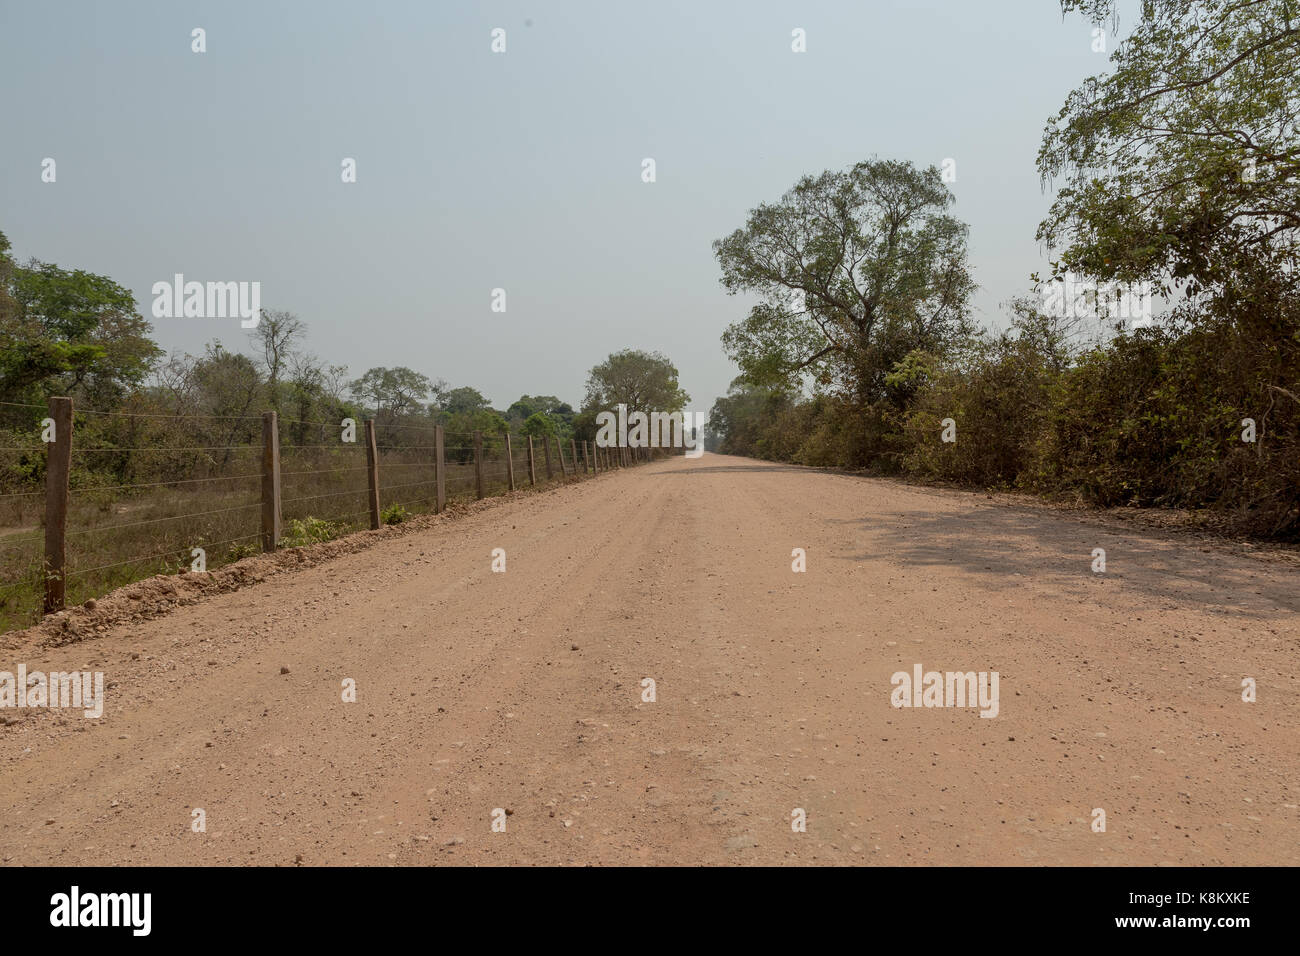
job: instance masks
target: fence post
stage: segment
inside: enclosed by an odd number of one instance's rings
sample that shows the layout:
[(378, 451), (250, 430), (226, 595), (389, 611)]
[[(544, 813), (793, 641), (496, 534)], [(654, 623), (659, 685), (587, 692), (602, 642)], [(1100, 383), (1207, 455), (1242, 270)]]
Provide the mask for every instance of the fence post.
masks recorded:
[(263, 455), (261, 529), (263, 551), (268, 553), (276, 550), (281, 533), (281, 496), (280, 451), (278, 436), (278, 414), (274, 411), (263, 412)]
[(544, 461), (546, 474), (546, 478), (549, 482), (553, 476), (551, 456), (549, 449), (549, 441), (542, 435), (542, 440), (544, 456)]
[(473, 432), (476, 491), (477, 499), (481, 499), (485, 497), (484, 486), (482, 444), (482, 433), (478, 431)]
[(514, 492), (516, 489), (514, 465), (512, 451), (512, 445), (508, 431), (505, 435), (505, 448), (507, 463), (509, 491)]
[(576, 440), (571, 437), (570, 442), (572, 472), (574, 477), (577, 478), (577, 468), (578, 462)]
[(584, 474), (587, 474), (591, 472), (591, 466), (589, 444), (588, 440), (584, 440), (583, 451)]
[(533, 438), (530, 434), (528, 437), (528, 469), (530, 485), (536, 486), (536, 470)]
[(375, 423), (373, 419), (366, 419), (365, 424), (365, 432), (367, 459), (368, 496), (370, 516), (370, 526), (372, 530), (380, 529), (381, 523), (378, 472), (378, 459), (375, 430)]
[(68, 397), (51, 397), (48, 403), (49, 415), (54, 427), (54, 441), (47, 444), (47, 469), (46, 473), (44, 614), (48, 614), (63, 610), (65, 606), (66, 562), (66, 529), (73, 419), (72, 399)]
[(435, 468), (436, 490), (436, 512), (440, 513), (445, 509), (446, 499), (446, 473), (444, 425), (436, 425), (435, 430)]
[(567, 473), (565, 467), (562, 452), (562, 446), (558, 434), (555, 438), (556, 450), (561, 477), (565, 477)]

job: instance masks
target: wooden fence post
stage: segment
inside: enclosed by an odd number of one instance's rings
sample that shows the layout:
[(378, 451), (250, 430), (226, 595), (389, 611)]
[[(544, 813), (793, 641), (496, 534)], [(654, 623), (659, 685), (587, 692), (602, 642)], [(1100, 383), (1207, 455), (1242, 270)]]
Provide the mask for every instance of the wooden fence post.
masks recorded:
[(551, 455), (549, 449), (549, 441), (542, 435), (542, 439), (546, 477), (548, 481), (552, 479), (553, 475), (551, 459)]
[(261, 530), (263, 552), (272, 552), (276, 550), (281, 533), (281, 499), (280, 448), (278, 438), (278, 414), (274, 410), (263, 413), (263, 452)]
[(436, 425), (435, 430), (435, 468), (436, 490), (436, 512), (440, 513), (445, 509), (446, 501), (446, 471), (445, 448), (445, 434), (443, 425)]
[(516, 486), (514, 465), (512, 453), (512, 445), (508, 431), (505, 435), (505, 449), (507, 462), (509, 491), (513, 492), (516, 490)]
[(482, 433), (478, 431), (473, 432), (474, 444), (475, 474), (477, 499), (481, 499), (485, 497), (484, 486), (482, 444)]
[(375, 430), (375, 423), (373, 419), (366, 419), (365, 424), (365, 433), (367, 458), (368, 497), (370, 516), (370, 526), (372, 530), (380, 529), (381, 523), (378, 472), (378, 457)]
[(562, 451), (562, 446), (558, 434), (555, 438), (556, 450), (561, 476), (563, 477), (567, 474), (566, 471)]
[(591, 472), (591, 466), (589, 442), (584, 439), (583, 452), (584, 474), (587, 474)]
[(577, 477), (577, 468), (578, 462), (576, 440), (571, 437), (570, 442), (572, 473), (575, 478)]
[(536, 486), (536, 469), (533, 437), (530, 434), (528, 437), (528, 468), (530, 485)]
[(68, 397), (50, 397), (48, 403), (49, 415), (54, 427), (53, 442), (47, 443), (47, 469), (46, 473), (44, 614), (48, 614), (63, 610), (65, 606), (66, 562), (66, 529), (73, 419), (72, 399)]

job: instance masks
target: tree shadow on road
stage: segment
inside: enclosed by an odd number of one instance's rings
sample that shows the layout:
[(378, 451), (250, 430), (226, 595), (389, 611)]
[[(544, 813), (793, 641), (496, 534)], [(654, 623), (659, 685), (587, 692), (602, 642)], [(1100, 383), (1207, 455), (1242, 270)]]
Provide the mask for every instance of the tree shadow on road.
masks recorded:
[[(844, 527), (846, 549), (839, 556), (856, 561), (888, 560), (912, 568), (951, 568), (973, 575), (993, 589), (1019, 588), (1027, 584), (1046, 585), (1075, 596), (1103, 596), (1097, 586), (1117, 586), (1141, 592), (1157, 603), (1201, 603), (1210, 609), (1259, 616), (1300, 611), (1300, 575), (1290, 565), (1257, 558), (1187, 536), (1107, 527), (1092, 518), (999, 504), (966, 508), (958, 507), (936, 511), (892, 509), (853, 519), (830, 519)], [(1093, 571), (1094, 548), (1105, 549), (1106, 571), (1100, 574)]]

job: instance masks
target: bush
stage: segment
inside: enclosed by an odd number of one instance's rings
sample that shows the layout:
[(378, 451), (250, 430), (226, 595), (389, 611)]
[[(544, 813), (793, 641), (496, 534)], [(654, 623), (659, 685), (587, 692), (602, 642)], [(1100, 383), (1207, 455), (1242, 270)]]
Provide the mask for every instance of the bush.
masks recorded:
[[(1030, 321), (1017, 323), (1010, 334), (978, 336), (941, 358), (915, 350), (896, 362), (873, 403), (865, 405), (841, 396), (818, 395), (806, 400), (734, 386), (710, 416), (721, 452), (810, 465), (857, 467), (982, 487), (1014, 488), (1106, 506), (1134, 505), (1228, 510), (1239, 531), (1266, 536), (1300, 540), (1300, 301), (1258, 290), (1245, 301), (1180, 306), (1164, 325), (1125, 334), (1072, 358)], [(944, 418), (956, 423), (956, 442), (941, 442)], [(1255, 422), (1256, 441), (1243, 441), (1244, 418)]]
[(301, 547), (313, 544), (323, 543), (339, 536), (344, 530), (342, 525), (309, 516), (303, 519), (290, 519), (279, 542), (281, 547)]

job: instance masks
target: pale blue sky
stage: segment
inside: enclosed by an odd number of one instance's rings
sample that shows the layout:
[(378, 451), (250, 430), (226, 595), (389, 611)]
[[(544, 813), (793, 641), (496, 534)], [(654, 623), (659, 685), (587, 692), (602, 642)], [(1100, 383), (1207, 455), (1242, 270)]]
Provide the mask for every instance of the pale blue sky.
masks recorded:
[[(358, 375), (375, 365), (406, 365), (455, 385), (474, 385), (502, 409), (522, 393), (556, 394), (577, 405), (588, 368), (621, 347), (661, 350), (677, 364), (694, 409), (707, 410), (736, 374), (718, 342), (725, 325), (745, 315), (747, 301), (723, 293), (710, 243), (742, 225), (751, 206), (777, 198), (802, 175), (874, 157), (957, 164), (955, 213), (971, 225), (970, 248), (981, 322), (1003, 325), (998, 303), (1027, 290), (1029, 273), (1045, 265), (1034, 231), (1048, 204), (1033, 164), (1044, 124), (1083, 77), (1106, 69), (1106, 56), (1092, 52), (1091, 26), (1047, 0), (830, 0), (451, 2), (25, 2), (0, 0), (0, 77), (8, 93), (0, 135), (0, 225), (18, 254), (106, 274), (133, 290), (146, 317), (158, 279), (259, 280), (264, 307), (293, 310), (310, 325), (310, 350)], [(243, 348), (238, 319), (164, 319), (153, 322), (161, 346), (198, 353), (208, 339)], [(358, 183), (340, 183), (341, 158), (357, 159)], [(507, 289), (508, 312), (489, 311), (492, 288)], [(489, 51), (493, 27), (507, 30), (507, 53)], [(657, 183), (640, 181), (642, 157), (657, 160)], [(190, 52), (192, 28), (207, 30), (207, 53)], [(41, 183), (42, 158), (57, 160), (57, 183)], [(791, 29), (806, 30), (808, 52), (791, 53)]]

